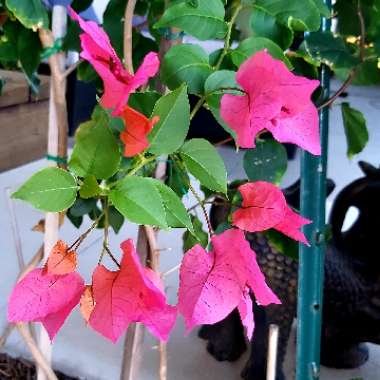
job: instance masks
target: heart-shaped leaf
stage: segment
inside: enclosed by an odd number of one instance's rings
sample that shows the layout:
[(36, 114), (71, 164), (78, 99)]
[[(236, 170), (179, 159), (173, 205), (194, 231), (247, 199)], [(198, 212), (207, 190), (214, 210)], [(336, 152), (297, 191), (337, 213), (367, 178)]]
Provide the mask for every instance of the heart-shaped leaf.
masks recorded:
[(28, 202), (38, 209), (45, 211), (57, 212), (62, 211), (70, 207), (74, 202), (76, 198), (77, 186), (75, 179), (70, 173), (60, 168), (50, 167), (41, 170), (28, 179), (12, 196), (14, 198), (23, 200)]

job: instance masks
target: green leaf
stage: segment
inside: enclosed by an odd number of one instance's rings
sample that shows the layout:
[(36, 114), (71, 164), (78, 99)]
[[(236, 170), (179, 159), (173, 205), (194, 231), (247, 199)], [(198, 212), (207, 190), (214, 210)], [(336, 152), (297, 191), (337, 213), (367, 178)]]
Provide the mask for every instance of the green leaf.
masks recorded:
[(17, 49), (20, 63), (22, 69), (27, 77), (31, 78), (36, 71), (40, 63), (40, 55), (42, 48), (38, 35), (38, 33), (31, 31), (33, 30), (23, 28), (18, 35)]
[(82, 12), (86, 10), (92, 4), (93, 0), (75, 0), (71, 3), (71, 7), (78, 13)]
[(25, 27), (36, 31), (38, 28), (42, 28), (49, 29), (49, 21), (47, 11), (43, 5), (41, 0), (6, 0), (6, 6)]
[(12, 196), (14, 198), (23, 200), (28, 202), (38, 209), (45, 211), (57, 212), (62, 211), (70, 207), (74, 202), (76, 198), (77, 186), (75, 179), (70, 173), (62, 169), (54, 167), (50, 167), (41, 170), (36, 173), (25, 182)]
[(305, 39), (305, 46), (306, 50), (314, 60), (326, 64), (332, 69), (343, 68), (350, 69), (359, 63), (359, 59), (351, 54), (351, 53), (344, 41), (342, 37), (333, 35), (329, 30), (325, 32), (320, 32), (310, 33)]
[(166, 213), (166, 219), (168, 227), (186, 227), (189, 231), (193, 232), (193, 227), (189, 216), (186, 209), (181, 201), (174, 191), (169, 187), (160, 181), (155, 179), (151, 179), (152, 183), (156, 186), (157, 190), (159, 191), (162, 198)]
[(242, 94), (240, 91), (232, 90), (234, 88), (240, 88), (235, 79), (236, 72), (227, 70), (221, 70), (215, 72), (208, 77), (205, 83), (205, 87), (206, 101), (208, 105), (210, 110), (215, 118), (222, 127), (236, 140), (236, 132), (229, 127), (223, 120), (220, 115), (220, 103), (222, 96), (226, 93), (230, 93), (238, 95)]
[(99, 78), (98, 74), (96, 72), (90, 64), (90, 63), (86, 61), (82, 61), (79, 65), (77, 69), (77, 76), (79, 80), (86, 82), (92, 82), (98, 80)]
[(101, 189), (94, 175), (90, 175), (90, 176), (85, 177), (83, 183), (80, 188), (79, 191), (80, 196), (85, 199), (94, 197), (100, 194), (101, 193)]
[(182, 146), (179, 152), (181, 157), (190, 173), (199, 180), (201, 184), (210, 189), (221, 192), (226, 193), (227, 189), (227, 175), (224, 163), (217, 151), (206, 139), (191, 139)]
[(199, 94), (203, 92), (204, 83), (207, 77), (211, 74), (213, 70), (209, 64), (209, 58), (207, 53), (199, 45), (185, 44), (174, 45), (166, 54), (161, 66), (161, 80), (171, 89), (176, 88), (184, 82), (187, 84), (190, 93)]
[(260, 180), (279, 184), (287, 168), (287, 155), (286, 150), (283, 145), (271, 139), (266, 140), (258, 140), (256, 143), (256, 148), (247, 150), (244, 156), (243, 165), (248, 178), (251, 181), (256, 181)]
[[(380, 70), (378, 66), (378, 61), (377, 57), (372, 59), (368, 59), (362, 63), (357, 66), (354, 79), (353, 78), (352, 84), (357, 85), (375, 85), (380, 83)], [(346, 69), (336, 69), (335, 72), (339, 78), (339, 79), (344, 80), (348, 77), (350, 70)]]
[(291, 70), (292, 66), (290, 62), (284, 54), (282, 49), (276, 44), (272, 41), (266, 38), (262, 37), (251, 37), (244, 40), (240, 43), (238, 47), (231, 52), (231, 57), (234, 64), (239, 67), (243, 62), (255, 53), (262, 50), (267, 49), (269, 54), (276, 59), (282, 60)]
[(132, 37), (132, 41), (133, 57), (132, 55), (133, 66), (137, 69), (142, 64), (143, 60), (148, 53), (153, 51), (158, 53), (159, 47), (156, 41), (150, 37), (146, 37), (141, 33), (133, 29)]
[(166, 184), (181, 198), (188, 193), (190, 181), (189, 177), (186, 171), (182, 170), (178, 165), (174, 165), (172, 160), (170, 158), (168, 161), (168, 171), (167, 175)]
[(111, 206), (110, 206), (108, 210), (108, 216), (109, 220), (108, 220), (110, 225), (113, 229), (116, 234), (119, 232), (124, 222), (124, 218), (123, 216), (115, 207)]
[(194, 2), (186, 1), (178, 2), (167, 8), (160, 20), (154, 25), (155, 28), (170, 27), (176, 27), (182, 29), (187, 33), (201, 40), (214, 39), (222, 39), (226, 33), (227, 29), (227, 25), (224, 20), (225, 12), (223, 4), (220, 0), (199, 0), (201, 1)]
[[(360, 36), (361, 32), (361, 27), (359, 18), (357, 14), (358, 8), (358, 0), (335, 0), (333, 11), (335, 17), (334, 18), (337, 22), (336, 29), (339, 34), (347, 36)], [(378, 31), (380, 15), (380, 11), (379, 2), (376, 0), (365, 0), (360, 2), (361, 10), (362, 15), (363, 15), (366, 32), (366, 41), (372, 39), (377, 34), (378, 36)]]
[(261, 233), (269, 240), (271, 245), (278, 251), (284, 255), (298, 261), (298, 249), (299, 251), (298, 243), (294, 240), (275, 230), (271, 229)]
[(284, 50), (288, 48), (292, 43), (294, 34), (292, 30), (285, 25), (278, 22), (276, 18), (267, 12), (258, 8), (254, 7), (250, 17), (250, 27), (255, 37), (264, 37), (271, 40), (280, 46)]
[(314, 3), (318, 9), (321, 15), (322, 16), (326, 18), (330, 18), (331, 16), (331, 12), (328, 7), (324, 1), (325, 0), (313, 0)]
[(72, 216), (76, 217), (80, 217), (88, 214), (95, 209), (96, 209), (97, 205), (97, 200), (93, 198), (89, 199), (85, 199), (77, 198), (75, 202), (71, 208), (70, 207), (70, 212)]
[(194, 245), (199, 244), (204, 248), (206, 248), (208, 244), (208, 234), (203, 229), (203, 225), (201, 221), (195, 216), (191, 215), (191, 218), (192, 224), (194, 228), (194, 234), (190, 233), (187, 229), (183, 235), (183, 251), (185, 252), (192, 248)]
[(347, 143), (347, 156), (351, 159), (354, 155), (359, 153), (363, 150), (367, 143), (369, 138), (368, 131), (366, 125), (366, 121), (362, 113), (355, 109), (350, 107), (349, 103), (343, 102), (341, 106), (344, 127)]
[(73, 225), (77, 228), (79, 228), (83, 222), (83, 218), (82, 216), (78, 217), (72, 215), (70, 211), (70, 209), (68, 209), (66, 213), (67, 218), (68, 218)]
[(2, 34), (0, 40), (0, 62), (16, 62), (18, 59), (18, 49), (14, 48), (18, 45), (18, 36), (20, 32), (23, 28), (19, 22), (8, 19), (2, 27)]
[(81, 50), (80, 35), (82, 33), (79, 24), (75, 21), (74, 21), (69, 18), (68, 19), (67, 31), (63, 41), (63, 47), (62, 45), (63, 50), (68, 51), (75, 51), (79, 52)]
[(110, 39), (111, 43), (117, 54), (121, 59), (123, 56), (123, 40), (124, 16), (127, 0), (110, 0), (104, 12), (103, 17), (103, 27)]
[(254, 5), (266, 11), (278, 19), (282, 23), (288, 26), (295, 31), (315, 31), (319, 29), (320, 25), (320, 14), (322, 9), (318, 6), (317, 6), (315, 1), (311, 0), (255, 0)]
[(115, 208), (126, 218), (132, 222), (139, 224), (155, 225), (167, 229), (166, 214), (162, 198), (159, 191), (149, 178), (145, 178), (134, 176), (131, 177), (127, 177), (117, 183), (114, 189), (111, 190), (109, 197)]
[(152, 117), (159, 116), (159, 121), (157, 122), (148, 136), (150, 143), (149, 152), (159, 155), (162, 154), (169, 154), (177, 150), (182, 144), (186, 137), (188, 131), (190, 120), (190, 108), (188, 99), (186, 86), (184, 85), (162, 97), (157, 102), (152, 113)]
[(109, 120), (105, 112), (101, 117), (81, 124), (76, 133), (76, 140), (72, 154), (69, 163), (69, 169), (79, 176), (84, 177), (92, 175), (99, 179), (106, 179), (115, 174), (119, 166), (121, 157), (118, 144), (108, 125)]
[(138, 92), (130, 94), (128, 101), (128, 105), (144, 115), (149, 118), (152, 113), (155, 104), (160, 97), (160, 93), (151, 91), (153, 92)]

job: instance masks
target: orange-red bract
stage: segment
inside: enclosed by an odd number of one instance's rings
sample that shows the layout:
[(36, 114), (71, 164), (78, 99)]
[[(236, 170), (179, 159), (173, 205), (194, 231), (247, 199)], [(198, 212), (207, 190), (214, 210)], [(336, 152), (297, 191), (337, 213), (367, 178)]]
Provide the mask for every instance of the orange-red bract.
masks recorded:
[(95, 301), (93, 295), (92, 286), (90, 285), (86, 285), (80, 300), (80, 311), (83, 317), (87, 323), (88, 323), (91, 314), (95, 306)]
[(149, 142), (147, 138), (148, 133), (150, 132), (154, 125), (158, 122), (159, 118), (158, 116), (149, 119), (144, 115), (129, 106), (125, 106), (122, 113), (121, 117), (123, 118), (125, 126), (125, 130), (121, 132), (120, 137), (122, 141), (125, 145), (124, 156), (127, 157), (132, 157), (139, 153), (143, 151), (149, 146)]
[(70, 273), (75, 271), (77, 266), (77, 255), (75, 251), (70, 251), (68, 246), (63, 240), (58, 240), (52, 249), (49, 256), (44, 268), (45, 272), (51, 275), (62, 275)]

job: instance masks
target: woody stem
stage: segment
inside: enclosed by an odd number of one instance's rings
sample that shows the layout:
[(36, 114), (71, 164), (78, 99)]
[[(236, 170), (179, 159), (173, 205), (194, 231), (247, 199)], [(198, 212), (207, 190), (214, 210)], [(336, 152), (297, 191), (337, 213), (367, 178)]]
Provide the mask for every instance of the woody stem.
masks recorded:
[(205, 219), (206, 220), (209, 233), (210, 237), (211, 236), (214, 234), (210, 221), (207, 211), (205, 207), (204, 202), (199, 196), (191, 184), (189, 184), (189, 188), (192, 193), (196, 199), (202, 209)]
[[(242, 4), (239, 4), (235, 9), (228, 24), (228, 29), (226, 35), (226, 37), (224, 43), (224, 47), (214, 68), (216, 72), (220, 67), (222, 63), (224, 58), (228, 52), (230, 48), (231, 42), (231, 35), (233, 26), (239, 13), (242, 8)], [(192, 120), (195, 115), (199, 110), (202, 106), (206, 99), (206, 95), (202, 95), (194, 107), (190, 115), (190, 120)]]
[(100, 220), (104, 215), (104, 210), (97, 218), (91, 226), (82, 234), (68, 247), (68, 251), (75, 250), (77, 250), (81, 244), (86, 238), (92, 230), (96, 227)]
[(103, 246), (106, 252), (112, 260), (117, 266), (119, 268), (120, 268), (120, 264), (119, 263), (114, 256), (110, 250), (107, 245), (104, 244)]
[(132, 57), (132, 28), (134, 11), (137, 0), (128, 0), (125, 11), (124, 18), (124, 56), (125, 64), (130, 73), (132, 74), (134, 73)]

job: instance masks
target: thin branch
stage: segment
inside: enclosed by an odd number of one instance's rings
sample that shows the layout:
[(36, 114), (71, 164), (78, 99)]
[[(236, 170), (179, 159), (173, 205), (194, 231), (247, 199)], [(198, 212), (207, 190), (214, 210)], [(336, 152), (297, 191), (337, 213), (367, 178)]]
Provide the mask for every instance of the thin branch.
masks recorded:
[(207, 211), (204, 205), (204, 201), (200, 198), (191, 184), (189, 184), (189, 188), (198, 202), (202, 209), (205, 219), (207, 223), (208, 229), (210, 236), (212, 236), (214, 232), (213, 231), (209, 218)]
[(134, 73), (132, 57), (132, 31), (133, 19), (134, 11), (137, 0), (128, 0), (128, 2), (125, 10), (124, 21), (124, 58), (126, 67), (132, 75)]
[(233, 141), (233, 137), (231, 136), (225, 139), (215, 143), (215, 144), (212, 145), (216, 146), (220, 146), (228, 143), (232, 141)]
[[(347, 78), (343, 83), (339, 89), (328, 99), (324, 103), (317, 108), (320, 110), (327, 106), (329, 106), (348, 88), (354, 79), (358, 70), (358, 66), (357, 66), (351, 70)], [(362, 13), (360, 0), (358, 0), (358, 4), (357, 13), (359, 19), (360, 29), (360, 63), (364, 62), (365, 58), (365, 38), (366, 30), (364, 18)]]
[(114, 256), (110, 250), (105, 244), (104, 246), (103, 246), (105, 250), (109, 256), (116, 265), (119, 269), (120, 268), (120, 264), (119, 263)]
[(17, 323), (16, 325), (19, 332), (29, 349), (36, 363), (36, 365), (44, 371), (46, 375), (48, 380), (58, 380), (58, 379), (51, 367), (44, 357), (29, 330), (26, 325), (27, 324), (21, 323)]
[(224, 47), (222, 52), (215, 66), (215, 70), (218, 70), (223, 61), (224, 58), (228, 52), (230, 48), (231, 40), (231, 36), (233, 25), (240, 11), (243, 7), (240, 3), (235, 9), (228, 24), (228, 28), (224, 44)]
[(21, 240), (19, 230), (18, 223), (14, 206), (14, 204), (11, 198), (11, 192), (10, 188), (6, 188), (5, 193), (6, 191), (6, 194), (7, 204), (10, 216), (10, 221), (13, 238), (14, 241), (15, 249), (18, 261), (19, 271), (20, 271), (25, 267), (25, 263), (22, 251), (21, 244)]
[(101, 219), (104, 215), (104, 210), (96, 219), (90, 227), (82, 234), (68, 247), (67, 251), (71, 251), (72, 250), (76, 251), (89, 234), (98, 224)]
[(199, 110), (202, 106), (206, 99), (206, 96), (204, 95), (200, 97), (198, 101), (195, 105), (190, 114), (190, 121), (192, 120), (195, 115)]
[[(231, 35), (233, 26), (239, 13), (243, 6), (240, 3), (235, 9), (228, 24), (228, 28), (226, 36), (224, 43), (224, 47), (223, 50), (220, 55), (216, 64), (214, 68), (216, 72), (220, 67), (222, 63), (224, 58), (228, 52), (230, 48), (231, 42)], [(202, 106), (206, 99), (206, 95), (203, 95), (198, 101), (191, 112), (190, 116), (190, 120), (192, 120), (195, 115), (199, 110)]]
[(355, 69), (350, 72), (348, 77), (347, 78), (343, 83), (339, 89), (328, 99), (321, 105), (318, 107), (318, 111), (319, 111), (325, 107), (329, 106), (346, 90), (350, 85), (355, 77), (356, 73), (356, 71)]
[(365, 36), (366, 32), (365, 23), (361, 7), (361, 3), (360, 0), (358, 0), (357, 13), (359, 19), (360, 29), (360, 58), (362, 63), (365, 57)]
[(68, 67), (60, 76), (61, 80), (63, 80), (67, 78), (83, 61), (82, 60), (78, 60), (73, 64)]
[(161, 277), (163, 277), (163, 278), (177, 271), (178, 271), (181, 266), (181, 264), (179, 264), (162, 273)]

